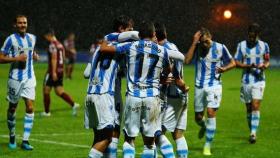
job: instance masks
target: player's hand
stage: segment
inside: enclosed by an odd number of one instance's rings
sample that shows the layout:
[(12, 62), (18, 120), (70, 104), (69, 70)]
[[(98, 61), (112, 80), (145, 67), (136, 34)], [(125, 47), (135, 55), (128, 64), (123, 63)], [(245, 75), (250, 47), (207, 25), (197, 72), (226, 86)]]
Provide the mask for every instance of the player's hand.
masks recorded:
[(27, 58), (27, 55), (23, 53), (24, 54), (21, 54), (16, 57), (16, 61), (23, 62), (25, 62)]
[(266, 69), (266, 68), (265, 64), (262, 63), (258, 65), (255, 67), (262, 70)]
[(216, 67), (216, 72), (218, 73), (222, 73), (226, 71), (226, 68), (222, 67)]
[(33, 54), (33, 58), (36, 62), (37, 61), (40, 59), (40, 56), (36, 53)]
[(202, 34), (200, 33), (202, 32), (198, 31), (194, 34), (193, 39), (193, 44), (195, 44), (199, 43), (200, 38)]
[(57, 74), (55, 73), (52, 74), (52, 79), (53, 81), (57, 81), (58, 79)]

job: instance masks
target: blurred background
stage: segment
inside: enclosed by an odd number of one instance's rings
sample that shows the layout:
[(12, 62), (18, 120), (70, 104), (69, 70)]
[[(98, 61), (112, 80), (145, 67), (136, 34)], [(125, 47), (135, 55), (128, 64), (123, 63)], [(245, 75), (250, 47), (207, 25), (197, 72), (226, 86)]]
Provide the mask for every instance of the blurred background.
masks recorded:
[[(259, 23), (262, 28), (261, 39), (269, 43), (271, 51), (271, 55), (273, 59), (272, 64), (279, 65), (279, 55), (278, 51), (280, 47), (280, 1), (278, 0), (172, 0), (174, 1), (166, 0), (105, 0), (0, 0), (0, 43), (2, 45), (6, 37), (14, 31), (12, 26), (15, 15), (20, 14), (26, 14), (29, 18), (29, 31), (38, 37), (37, 48), (43, 51), (46, 47), (46, 43), (42, 37), (43, 33), (49, 26), (56, 30), (58, 38), (62, 41), (69, 32), (74, 32), (76, 35), (76, 47), (80, 53), (84, 53), (88, 51), (97, 34), (106, 34), (112, 32), (112, 22), (114, 18), (122, 14), (128, 15), (134, 19), (135, 24), (134, 29), (137, 31), (139, 22), (146, 19), (166, 23), (169, 40), (175, 43), (182, 52), (186, 52), (192, 41), (193, 34), (202, 26), (209, 28), (213, 35), (214, 40), (225, 44), (234, 55), (237, 43), (246, 38), (247, 28), (248, 24), (255, 22)], [(228, 18), (223, 15), (226, 10), (231, 11), (231, 16)]]

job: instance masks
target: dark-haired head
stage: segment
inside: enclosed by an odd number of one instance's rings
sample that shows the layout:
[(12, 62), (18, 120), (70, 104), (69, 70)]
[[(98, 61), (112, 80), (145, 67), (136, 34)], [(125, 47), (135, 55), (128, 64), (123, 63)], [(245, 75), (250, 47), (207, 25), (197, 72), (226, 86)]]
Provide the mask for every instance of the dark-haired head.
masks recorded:
[(116, 32), (121, 32), (133, 30), (134, 20), (129, 17), (125, 15), (122, 15), (118, 16), (115, 20), (114, 18), (113, 25), (113, 30)]
[(139, 34), (140, 39), (150, 38), (151, 39), (155, 37), (155, 27), (153, 22), (149, 21), (142, 21), (140, 25)]
[(158, 41), (161, 41), (167, 38), (167, 34), (165, 25), (160, 23), (156, 23), (155, 26), (156, 36)]
[(260, 29), (260, 25), (256, 23), (253, 23), (249, 25), (248, 28), (248, 42), (251, 47), (255, 45), (257, 40), (258, 40), (261, 30)]

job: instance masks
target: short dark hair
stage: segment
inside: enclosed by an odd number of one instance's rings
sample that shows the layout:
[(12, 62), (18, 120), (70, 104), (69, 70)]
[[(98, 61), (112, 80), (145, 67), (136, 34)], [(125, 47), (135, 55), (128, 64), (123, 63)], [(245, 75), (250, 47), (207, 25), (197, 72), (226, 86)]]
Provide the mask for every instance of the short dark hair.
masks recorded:
[(156, 36), (159, 41), (163, 40), (167, 38), (166, 29), (165, 25), (160, 23), (155, 23), (155, 28)]
[(14, 18), (14, 23), (16, 24), (17, 23), (17, 19), (23, 17), (27, 19), (27, 16), (23, 14), (19, 14), (15, 16), (17, 17)]
[(142, 21), (140, 25), (139, 34), (140, 39), (149, 38), (153, 38), (155, 30), (155, 27), (153, 22), (149, 21)]
[(252, 32), (258, 34), (260, 34), (261, 31), (260, 26), (258, 23), (253, 23), (249, 25), (248, 28), (248, 33)]
[(119, 27), (123, 26), (121, 27), (126, 28), (131, 24), (133, 25), (134, 24), (133, 20), (129, 17), (125, 15), (120, 15), (120, 16), (115, 19), (114, 18), (113, 25), (113, 30), (117, 32), (119, 28)]
[(212, 37), (212, 35), (208, 29), (204, 27), (201, 27), (200, 30), (201, 36), (205, 35), (209, 37)]

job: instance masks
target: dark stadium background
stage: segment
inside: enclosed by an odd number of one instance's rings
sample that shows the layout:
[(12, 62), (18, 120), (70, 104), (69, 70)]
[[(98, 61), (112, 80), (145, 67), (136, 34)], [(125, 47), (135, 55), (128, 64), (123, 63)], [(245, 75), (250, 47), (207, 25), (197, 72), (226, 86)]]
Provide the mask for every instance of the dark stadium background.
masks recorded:
[[(272, 55), (277, 56), (280, 45), (280, 38), (279, 34), (280, 30), (280, 0), (184, 0), (128, 0), (126, 1), (120, 0), (29, 0), (0, 0), (0, 43), (2, 44), (4, 40), (13, 30), (12, 24), (15, 15), (20, 13), (25, 14), (29, 17), (29, 32), (33, 33), (38, 37), (37, 48), (44, 49), (46, 44), (42, 38), (43, 33), (49, 26), (55, 29), (61, 41), (67, 33), (72, 31), (76, 33), (77, 37), (76, 45), (79, 50), (88, 50), (92, 42), (97, 34), (104, 34), (112, 32), (112, 20), (117, 16), (123, 14), (131, 16), (135, 22), (135, 30), (137, 30), (139, 22), (146, 19), (162, 22), (167, 25), (169, 36), (169, 40), (177, 44), (181, 51), (185, 52), (191, 42), (193, 33), (202, 26), (208, 27), (213, 34), (216, 41), (226, 44), (233, 54), (235, 50), (236, 43), (245, 38), (246, 34), (247, 25), (252, 22), (258, 22), (262, 27), (262, 39), (268, 42), (270, 46)], [(233, 13), (233, 17), (229, 20), (223, 19), (223, 10), (229, 8)]]

